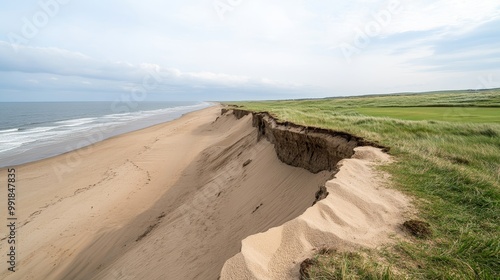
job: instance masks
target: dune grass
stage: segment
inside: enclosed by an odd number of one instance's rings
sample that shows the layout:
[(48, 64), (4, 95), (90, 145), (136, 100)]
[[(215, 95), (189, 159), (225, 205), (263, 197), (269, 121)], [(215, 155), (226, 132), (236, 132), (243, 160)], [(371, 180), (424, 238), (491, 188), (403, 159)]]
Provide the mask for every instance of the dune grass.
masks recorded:
[[(500, 279), (500, 110), (500, 90), (475, 92), (454, 92), (368, 97), (359, 97), (288, 101), (246, 102), (231, 103), (255, 111), (266, 111), (281, 119), (304, 125), (313, 126), (351, 133), (391, 148), (390, 152), (398, 161), (383, 168), (392, 174), (392, 186), (412, 196), (419, 213), (419, 218), (429, 223), (433, 231), (432, 237), (425, 239), (414, 238), (371, 253), (371, 257), (363, 261), (358, 258), (366, 258), (359, 255), (351, 263), (350, 276), (346, 278), (338, 276), (338, 265), (332, 265), (336, 259), (346, 260), (344, 253), (316, 256), (320, 261), (315, 267), (319, 272), (312, 279)], [(372, 273), (368, 270), (377, 267)]]
[(476, 123), (500, 123), (500, 107), (496, 108), (474, 107), (362, 107), (354, 109), (356, 110), (354, 111), (367, 116), (384, 117), (388, 117), (406, 120), (429, 120), (453, 122), (464, 122), (464, 121)]

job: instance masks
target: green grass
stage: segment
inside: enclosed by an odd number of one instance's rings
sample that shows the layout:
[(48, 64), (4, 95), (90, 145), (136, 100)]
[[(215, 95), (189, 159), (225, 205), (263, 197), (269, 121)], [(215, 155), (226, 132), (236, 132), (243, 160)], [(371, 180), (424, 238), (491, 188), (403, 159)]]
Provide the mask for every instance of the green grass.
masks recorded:
[(354, 111), (367, 116), (386, 117), (408, 120), (430, 120), (454, 122), (494, 123), (500, 123), (500, 108), (468, 107), (364, 107), (360, 108), (356, 108)]
[(365, 252), (338, 252), (323, 249), (317, 254), (313, 260), (315, 264), (308, 270), (309, 278), (312, 279), (319, 279), (323, 280), (332, 279), (352, 280), (359, 279), (378, 279), (385, 280), (394, 279), (397, 277), (405, 277), (403, 276), (394, 274), (391, 270), (389, 266), (381, 265), (376, 262)]
[[(413, 197), (421, 219), (430, 223), (434, 233), (430, 239), (418, 239), (401, 242), (383, 252), (375, 252), (390, 267), (397, 267), (400, 274), (411, 279), (500, 279), (500, 124), (498, 120), (500, 116), (500, 94), (499, 90), (476, 92), (433, 93), (418, 95), (393, 95), (373, 97), (360, 97), (289, 101), (249, 102), (232, 103), (254, 111), (268, 111), (280, 119), (300, 124), (347, 132), (390, 147), (390, 153), (399, 160), (384, 169), (391, 173), (393, 186)], [(364, 277), (362, 272), (354, 272), (360, 275), (358, 279), (381, 279)], [(344, 279), (340, 278), (311, 278), (316, 279)], [(329, 267), (324, 262), (318, 266)]]

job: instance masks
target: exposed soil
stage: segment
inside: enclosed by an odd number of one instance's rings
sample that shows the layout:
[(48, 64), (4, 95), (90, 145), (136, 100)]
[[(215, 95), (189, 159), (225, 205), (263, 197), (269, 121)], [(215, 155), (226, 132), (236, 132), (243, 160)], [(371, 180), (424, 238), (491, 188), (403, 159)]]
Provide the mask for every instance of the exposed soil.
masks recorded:
[(432, 235), (432, 231), (429, 223), (417, 220), (408, 220), (403, 223), (403, 225), (404, 229), (414, 236), (420, 238), (427, 238), (431, 236)]
[(268, 112), (259, 112), (257, 113), (245, 110), (233, 108), (224, 108), (221, 113), (224, 114), (231, 111), (234, 116), (238, 119), (252, 113), (253, 122), (253, 126), (258, 128), (258, 139), (265, 137), (273, 144), (278, 157), (283, 162), (292, 166), (304, 168), (314, 173), (325, 171), (333, 171), (339, 161), (345, 158), (350, 158), (354, 153), (354, 148), (361, 146), (371, 146), (381, 148), (387, 151), (388, 149), (377, 144), (347, 133), (313, 127), (297, 125), (289, 122), (282, 122), (278, 120)]
[(317, 264), (317, 260), (308, 258), (303, 261), (300, 266), (300, 280), (308, 280), (310, 276), (309, 274), (309, 270), (311, 267), (312, 266)]
[(315, 200), (312, 205), (314, 205), (319, 201), (324, 199), (328, 196), (329, 192), (328, 192), (326, 187), (324, 186), (320, 186), (318, 191), (316, 192), (315, 196)]

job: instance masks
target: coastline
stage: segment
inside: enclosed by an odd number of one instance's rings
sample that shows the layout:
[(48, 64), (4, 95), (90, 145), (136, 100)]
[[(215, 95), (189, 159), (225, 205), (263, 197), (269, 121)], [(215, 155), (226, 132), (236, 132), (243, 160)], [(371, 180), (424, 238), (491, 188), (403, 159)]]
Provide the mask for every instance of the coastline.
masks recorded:
[[(183, 115), (217, 105), (217, 103), (211, 102), (203, 102), (199, 104), (165, 108), (167, 110), (173, 110), (166, 115), (152, 115), (145, 119), (141, 119), (133, 120), (127, 123), (119, 124), (103, 122), (97, 126), (91, 128), (86, 131), (78, 131), (72, 134), (65, 135), (65, 139), (49, 140), (53, 143), (44, 143), (38, 147), (36, 146), (31, 147), (27, 150), (18, 150), (16, 149), (2, 153), (0, 161), (0, 169), (8, 167), (12, 167), (37, 161), (53, 157), (75, 151), (114, 137), (170, 122), (177, 119), (181, 118)], [(108, 117), (112, 115), (104, 115), (96, 118)], [(188, 108), (201, 106), (193, 110)]]
[[(181, 118), (161, 124), (116, 136), (77, 150), (53, 157), (15, 166), (17, 177), (16, 187), (17, 195), (17, 227), (19, 267), (15, 273), (7, 272), (7, 264), (3, 259), (0, 266), (0, 279), (36, 278), (57, 278), (74, 257), (97, 236), (114, 228), (119, 228), (148, 209), (178, 178), (183, 170), (203, 148), (196, 145), (199, 140), (189, 136), (200, 125), (209, 123), (215, 119), (219, 109), (215, 106), (186, 114)], [(2, 231), (0, 250), (2, 256), (6, 256), (8, 244), (5, 239), (5, 231)], [(6, 168), (1, 168), (0, 176), (1, 182), (6, 182)], [(6, 214), (3, 210), (0, 215), (0, 219), (7, 220)], [(5, 198), (8, 194), (2, 191), (0, 197)]]
[[(66, 279), (217, 279), (226, 261), (240, 253), (242, 241), (254, 235), (280, 226), (302, 215), (314, 203), (317, 187), (331, 179), (336, 171), (322, 171), (314, 174), (302, 168), (285, 164), (278, 157), (272, 144), (266, 140), (259, 141), (250, 115), (237, 118), (231, 113), (220, 115), (222, 106), (218, 105), (190, 113), (173, 121), (113, 137), (87, 147), (54, 157), (18, 166), (16, 170), (19, 179), (15, 186), (18, 196), (18, 269), (15, 273), (8, 272), (6, 261), (0, 267), (0, 279), (34, 278)], [(8, 249), (4, 238), (0, 243), (0, 252), (4, 257)], [(5, 181), (6, 168), (0, 170), (0, 180)], [(362, 203), (359, 207), (365, 208), (370, 206)], [(233, 274), (226, 268), (223, 273)], [(7, 219), (1, 212), (0, 219)], [(242, 263), (235, 267), (246, 266)]]

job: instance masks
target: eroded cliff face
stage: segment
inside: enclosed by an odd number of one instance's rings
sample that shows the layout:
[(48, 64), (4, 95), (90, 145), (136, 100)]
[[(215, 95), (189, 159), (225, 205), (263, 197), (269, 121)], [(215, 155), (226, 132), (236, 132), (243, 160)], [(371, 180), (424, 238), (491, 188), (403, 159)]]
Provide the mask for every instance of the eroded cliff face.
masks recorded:
[(351, 157), (354, 153), (354, 148), (361, 146), (371, 146), (386, 149), (377, 144), (346, 133), (333, 131), (319, 128), (297, 125), (292, 123), (279, 121), (269, 113), (265, 112), (253, 112), (236, 108), (223, 108), (222, 115), (232, 111), (235, 117), (239, 119), (249, 114), (252, 114), (253, 122), (253, 126), (257, 128), (258, 134), (258, 139), (265, 138), (274, 144), (274, 148), (279, 159), (283, 162), (292, 166), (304, 168), (311, 172), (316, 173), (323, 171), (330, 171), (335, 170), (338, 162), (343, 159)]
[(388, 149), (377, 144), (346, 133), (311, 127), (302, 126), (287, 122), (281, 122), (267, 112), (251, 112), (237, 108), (231, 109), (222, 109), (222, 115), (229, 117), (232, 113), (237, 119), (244, 118), (249, 121), (252, 114), (252, 123), (257, 131), (257, 143), (271, 143), (279, 160), (288, 165), (305, 169), (313, 173), (327, 173), (333, 176), (316, 193), (314, 203), (299, 216), (276, 227), (271, 227), (267, 231), (249, 236), (242, 240), (240, 252), (226, 261), (221, 271), (220, 279), (300, 279), (300, 263), (305, 259), (310, 258), (316, 253), (315, 249), (328, 247), (337, 250), (359, 250), (360, 247), (373, 248), (393, 241), (393, 235), (399, 233), (399, 228), (409, 205), (409, 200), (398, 192), (385, 188), (387, 175), (376, 170), (374, 166), (391, 162), (390, 156), (385, 153)]

